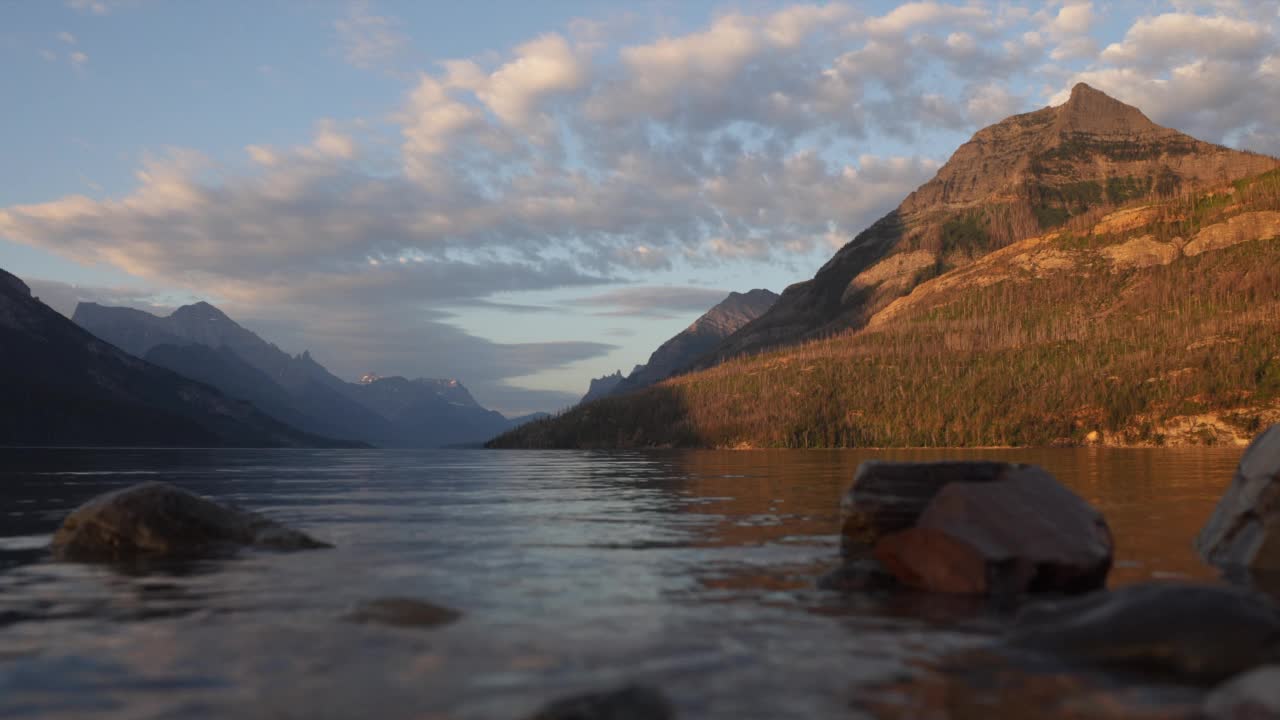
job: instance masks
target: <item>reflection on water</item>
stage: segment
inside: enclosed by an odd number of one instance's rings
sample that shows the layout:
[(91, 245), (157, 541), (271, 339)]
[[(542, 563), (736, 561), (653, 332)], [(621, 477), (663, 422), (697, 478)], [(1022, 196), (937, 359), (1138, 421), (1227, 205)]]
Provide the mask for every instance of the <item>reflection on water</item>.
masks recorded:
[[(518, 718), (554, 696), (634, 681), (650, 682), (667, 690), (686, 717), (813, 717), (861, 715), (858, 689), (884, 682), (948, 650), (982, 645), (1004, 619), (985, 605), (927, 598), (844, 597), (815, 589), (814, 581), (837, 557), (838, 498), (863, 459), (997, 458), (1043, 465), (1106, 513), (1119, 550), (1113, 584), (1170, 576), (1212, 579), (1189, 545), (1230, 479), (1239, 451), (1060, 449), (1003, 451), (630, 452), (330, 451), (0, 450), (0, 717), (251, 717)], [(228, 561), (120, 570), (52, 563), (42, 549), (65, 511), (104, 491), (156, 477), (264, 512), (337, 545), (333, 550), (284, 555), (250, 552)], [(385, 596), (414, 596), (464, 612), (460, 622), (427, 631), (356, 625), (339, 621), (357, 602)]]

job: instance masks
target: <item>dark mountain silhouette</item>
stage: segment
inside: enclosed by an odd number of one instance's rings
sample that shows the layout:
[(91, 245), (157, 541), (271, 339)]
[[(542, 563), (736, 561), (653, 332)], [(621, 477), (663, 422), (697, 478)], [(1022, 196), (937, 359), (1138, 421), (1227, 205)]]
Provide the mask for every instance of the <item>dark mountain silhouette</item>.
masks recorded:
[(481, 442), (513, 426), (498, 413), (482, 408), (458, 380), (366, 376), (367, 382), (349, 383), (331, 374), (307, 352), (292, 356), (240, 325), (210, 303), (202, 302), (182, 307), (162, 318), (135, 309), (80, 303), (72, 318), (90, 332), (152, 362), (218, 387), (231, 396), (250, 401), (273, 416), (311, 432), (352, 439), (385, 447), (430, 447)]
[(228, 397), (216, 389), (144, 361), (98, 339), (33, 297), (28, 287), (16, 277), (0, 269), (0, 445), (284, 446), (337, 446), (343, 443), (300, 431), (266, 415), (248, 403)]
[(755, 289), (745, 293), (734, 292), (695, 321), (687, 328), (665, 342), (653, 353), (645, 364), (637, 366), (627, 377), (616, 382), (607, 394), (619, 396), (651, 385), (689, 368), (706, 354), (718, 348), (723, 341), (744, 326), (767, 312), (778, 299), (778, 295), (766, 289)]
[(613, 372), (613, 374), (591, 379), (588, 391), (579, 402), (579, 404), (586, 403), (596, 399), (608, 396), (613, 390), (624, 378), (620, 370)]

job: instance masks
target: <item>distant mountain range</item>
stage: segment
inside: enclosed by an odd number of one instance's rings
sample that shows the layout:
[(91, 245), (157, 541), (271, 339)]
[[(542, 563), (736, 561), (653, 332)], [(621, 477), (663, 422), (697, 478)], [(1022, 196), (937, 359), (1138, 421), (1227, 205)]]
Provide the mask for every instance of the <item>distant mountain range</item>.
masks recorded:
[(602, 447), (669, 446), (774, 447), (1240, 443), (1280, 415), (1280, 160), (1204, 142), (1152, 122), (1139, 110), (1081, 83), (1065, 104), (1011, 117), (979, 131), (926, 183), (837, 252), (812, 279), (790, 286), (770, 309), (732, 333), (687, 372), (638, 392), (605, 398), (499, 437), (493, 447)]
[(343, 446), (349, 443), (302, 432), (215, 388), (130, 355), (98, 339), (35, 298), (22, 280), (0, 269), (0, 445), (102, 446), (107, 445), (178, 446), (310, 447)]
[(182, 307), (163, 318), (136, 309), (80, 303), (73, 316), (74, 322), (103, 340), (153, 364), (216, 387), (228, 396), (248, 401), (275, 418), (310, 433), (353, 440), (381, 447), (436, 447), (479, 443), (514, 426), (513, 421), (480, 406), (460, 382), (453, 380), (366, 376), (361, 383), (349, 383), (331, 374), (306, 352), (292, 356), (240, 325), (212, 305), (202, 302)]

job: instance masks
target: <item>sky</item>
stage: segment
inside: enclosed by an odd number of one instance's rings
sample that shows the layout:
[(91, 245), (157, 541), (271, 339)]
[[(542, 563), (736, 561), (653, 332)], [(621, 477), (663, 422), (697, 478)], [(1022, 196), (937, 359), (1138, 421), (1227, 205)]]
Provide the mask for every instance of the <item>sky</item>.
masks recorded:
[(0, 267), (21, 276), (52, 307), (69, 315), (80, 300), (162, 311), (203, 298), (290, 353), (306, 351), (343, 378), (374, 374), (460, 378), (481, 403), (510, 415), (567, 407), (585, 392), (590, 378), (631, 367), (729, 293), (763, 287), (776, 291), (809, 278), (837, 249), (927, 180), (974, 131), (1011, 114), (1060, 103), (1080, 80), (1142, 109), (1158, 123), (1234, 147), (1280, 155), (1280, 1), (968, 3), (598, 2), (506, 2), (49, 0), (0, 4)]

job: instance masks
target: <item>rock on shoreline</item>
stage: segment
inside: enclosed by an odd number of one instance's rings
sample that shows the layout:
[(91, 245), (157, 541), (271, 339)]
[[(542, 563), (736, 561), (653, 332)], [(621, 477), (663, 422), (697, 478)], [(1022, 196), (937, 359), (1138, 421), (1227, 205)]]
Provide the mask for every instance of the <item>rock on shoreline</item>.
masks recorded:
[(111, 562), (143, 558), (194, 558), (223, 555), (242, 547), (259, 547), (280, 550), (294, 550), (332, 547), (253, 512), (222, 505), (167, 483), (148, 481), (93, 498), (68, 515), (53, 537), (52, 548), (55, 557), (66, 560)]
[(1207, 562), (1228, 569), (1268, 572), (1280, 572), (1280, 425), (1274, 425), (1253, 440), (1244, 453), (1230, 487), (1196, 540), (1196, 549)]

